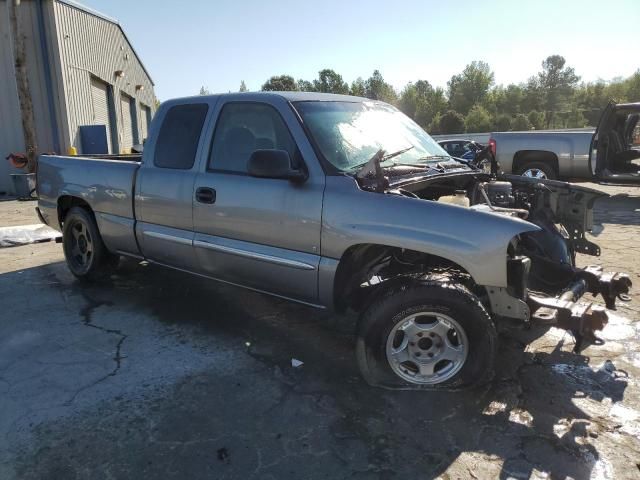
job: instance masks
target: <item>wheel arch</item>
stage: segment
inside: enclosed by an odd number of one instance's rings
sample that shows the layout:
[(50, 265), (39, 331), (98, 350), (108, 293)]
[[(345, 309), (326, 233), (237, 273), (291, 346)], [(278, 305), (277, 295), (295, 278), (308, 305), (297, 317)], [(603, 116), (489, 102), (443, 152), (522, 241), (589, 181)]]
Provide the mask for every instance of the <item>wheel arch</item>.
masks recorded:
[[(414, 256), (421, 261), (420, 265), (428, 265), (449, 268), (468, 276), (475, 285), (473, 277), (466, 268), (453, 260), (436, 255), (429, 252), (404, 249), (388, 245), (373, 243), (360, 243), (351, 246), (345, 250), (338, 262), (333, 281), (333, 307), (335, 311), (342, 312), (351, 307), (360, 312), (369, 302), (365, 299), (356, 298), (360, 286), (375, 272), (375, 268), (386, 258), (393, 256), (396, 252), (401, 252), (405, 255)], [(407, 271), (420, 264), (414, 263), (408, 266)], [(398, 273), (397, 278), (402, 281), (402, 273)], [(423, 272), (428, 273), (430, 268), (426, 268)], [(478, 286), (478, 288), (484, 290), (484, 287)], [(391, 280), (386, 280), (383, 284), (387, 283)]]
[(63, 195), (58, 198), (57, 202), (57, 206), (58, 222), (62, 229), (64, 219), (70, 210), (74, 207), (80, 207), (88, 211), (95, 221), (95, 215), (93, 210), (89, 203), (85, 200), (79, 197), (71, 195)]
[(553, 152), (545, 150), (520, 150), (515, 152), (513, 159), (512, 168), (513, 173), (519, 173), (527, 164), (536, 162), (537, 163), (542, 163), (552, 168), (557, 177), (559, 174), (559, 165), (558, 156)]

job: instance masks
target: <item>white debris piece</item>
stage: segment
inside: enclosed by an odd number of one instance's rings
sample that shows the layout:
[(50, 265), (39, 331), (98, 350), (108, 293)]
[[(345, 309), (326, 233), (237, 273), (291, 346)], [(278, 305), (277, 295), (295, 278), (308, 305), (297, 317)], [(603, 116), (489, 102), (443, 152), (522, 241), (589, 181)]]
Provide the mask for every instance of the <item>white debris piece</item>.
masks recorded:
[(303, 365), (305, 363), (300, 360), (293, 358), (292, 357), (291, 362), (292, 367), (297, 368)]
[(32, 225), (28, 225), (5, 227), (0, 227), (0, 247), (8, 247), (53, 240), (62, 236), (59, 232), (43, 224), (36, 224)]

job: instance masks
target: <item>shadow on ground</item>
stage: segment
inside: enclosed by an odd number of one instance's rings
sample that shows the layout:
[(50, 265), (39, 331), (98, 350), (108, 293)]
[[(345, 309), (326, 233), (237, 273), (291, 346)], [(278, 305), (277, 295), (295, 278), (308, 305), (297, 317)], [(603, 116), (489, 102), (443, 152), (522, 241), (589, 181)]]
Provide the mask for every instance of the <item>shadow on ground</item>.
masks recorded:
[(594, 223), (599, 224), (614, 224), (635, 226), (640, 225), (640, 196), (636, 195), (620, 194), (609, 197), (603, 198), (596, 200), (596, 208), (594, 208)]
[[(143, 312), (162, 328), (148, 335), (170, 336), (209, 355), (216, 346), (206, 339), (220, 339), (230, 345), (240, 366), (228, 373), (218, 368), (191, 370), (167, 387), (140, 384), (143, 396), (113, 395), (89, 406), (51, 420), (33, 425), (30, 439), (17, 447), (12, 463), (18, 478), (74, 479), (79, 478), (432, 478), (446, 471), (457, 478), (529, 478), (533, 472), (548, 472), (552, 478), (590, 478), (601, 456), (590, 441), (594, 418), (576, 406), (576, 399), (588, 398), (596, 402), (620, 402), (628, 381), (604, 369), (595, 371), (588, 366), (586, 357), (564, 353), (559, 346), (551, 353), (533, 354), (524, 350), (525, 342), (541, 332), (503, 333), (495, 382), (479, 390), (451, 393), (393, 392), (368, 387), (358, 375), (353, 350), (354, 317), (331, 317), (315, 310), (155, 267), (144, 268), (128, 263), (111, 281), (87, 287), (73, 280), (59, 265), (34, 268), (30, 275), (51, 281), (42, 288), (59, 295), (78, 294), (84, 298), (76, 328), (98, 325), (93, 318), (95, 311)], [(125, 382), (130, 370), (150, 371), (167, 368), (164, 354), (140, 360), (131, 349), (134, 339), (125, 327), (114, 332), (113, 374), (101, 379), (105, 382)], [(0, 276), (0, 285), (16, 285), (25, 274), (16, 272)], [(291, 358), (304, 360), (303, 367), (292, 368)]]

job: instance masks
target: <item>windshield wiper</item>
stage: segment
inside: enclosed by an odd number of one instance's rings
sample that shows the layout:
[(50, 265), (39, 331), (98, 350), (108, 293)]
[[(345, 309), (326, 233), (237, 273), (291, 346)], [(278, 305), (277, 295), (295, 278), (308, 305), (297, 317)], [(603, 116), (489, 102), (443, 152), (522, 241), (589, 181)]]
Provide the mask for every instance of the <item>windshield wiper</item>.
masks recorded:
[(431, 155), (429, 156), (420, 157), (418, 160), (418, 161), (434, 159), (450, 158), (452, 159), (453, 157), (446, 155)]
[(361, 168), (365, 166), (370, 163), (374, 159), (379, 159), (380, 163), (400, 155), (414, 148), (414, 146), (410, 146), (408, 147), (389, 154), (386, 154), (383, 149), (378, 150), (370, 159), (365, 162), (349, 167), (349, 170), (356, 170)]
[(410, 146), (408, 147), (389, 154), (386, 154), (382, 157), (381, 162), (388, 160), (404, 153), (414, 148), (414, 146)]

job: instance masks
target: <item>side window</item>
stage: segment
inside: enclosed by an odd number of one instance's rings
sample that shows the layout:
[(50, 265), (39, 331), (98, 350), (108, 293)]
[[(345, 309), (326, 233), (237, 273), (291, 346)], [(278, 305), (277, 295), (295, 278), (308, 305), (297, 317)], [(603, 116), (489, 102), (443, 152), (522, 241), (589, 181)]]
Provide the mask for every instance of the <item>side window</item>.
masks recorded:
[(230, 103), (224, 106), (217, 121), (208, 163), (209, 169), (246, 173), (247, 169), (247, 163), (253, 151), (261, 149), (276, 149), (288, 151), (293, 160), (296, 155), (296, 145), (283, 120), (277, 111), (269, 105), (256, 103)]
[(208, 104), (185, 104), (171, 107), (164, 118), (155, 147), (154, 165), (161, 168), (180, 169), (189, 169), (193, 167), (198, 144), (208, 108)]

